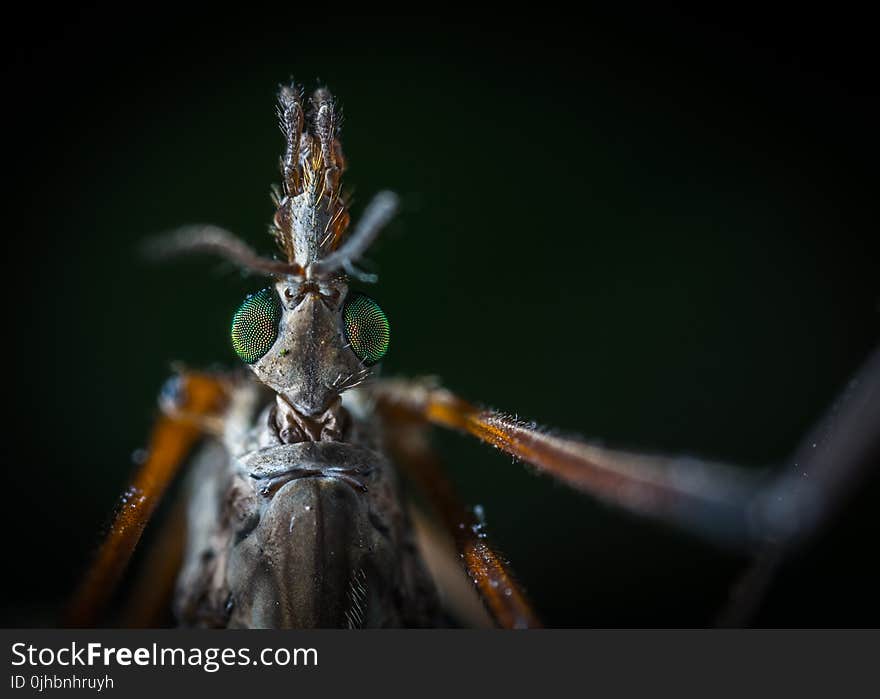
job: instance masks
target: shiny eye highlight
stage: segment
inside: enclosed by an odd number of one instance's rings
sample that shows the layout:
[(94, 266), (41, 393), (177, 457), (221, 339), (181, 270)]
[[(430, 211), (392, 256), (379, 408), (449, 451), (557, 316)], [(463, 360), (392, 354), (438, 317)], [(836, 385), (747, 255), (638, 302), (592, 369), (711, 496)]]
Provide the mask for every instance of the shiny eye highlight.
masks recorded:
[(388, 350), (390, 342), (390, 324), (385, 314), (376, 301), (365, 295), (358, 293), (351, 293), (346, 301), (343, 311), (343, 318), (346, 337), (357, 357), (365, 364), (369, 366), (377, 363), (384, 357)]
[(272, 287), (261, 290), (247, 297), (233, 316), (231, 327), (231, 337), (233, 348), (241, 360), (249, 364), (253, 364), (266, 354), (277, 339), (282, 311), (280, 301)]

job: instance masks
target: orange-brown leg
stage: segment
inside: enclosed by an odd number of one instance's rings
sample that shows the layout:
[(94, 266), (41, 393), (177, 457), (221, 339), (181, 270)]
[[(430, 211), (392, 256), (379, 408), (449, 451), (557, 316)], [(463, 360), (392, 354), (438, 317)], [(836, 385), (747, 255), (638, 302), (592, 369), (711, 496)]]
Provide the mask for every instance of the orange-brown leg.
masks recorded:
[(781, 564), (808, 541), (841, 505), (869, 470), (880, 464), (880, 440), (876, 426), (880, 408), (880, 349), (874, 351), (834, 404), (828, 415), (812, 430), (779, 476), (761, 480), (725, 465), (688, 458), (674, 458), (618, 451), (548, 434), (507, 415), (475, 406), (428, 381), (411, 382), (397, 380), (377, 382), (372, 389), (379, 409), (390, 417), (428, 422), (469, 433), (584, 492), (635, 512), (679, 524), (692, 532), (758, 553), (756, 560), (735, 590), (729, 605), (721, 617), (726, 625), (743, 625), (752, 617)]
[(129, 487), (121, 497), (107, 535), (100, 547), (93, 563), (75, 595), (66, 618), (67, 626), (81, 627), (94, 625), (125, 569), (148, 521), (180, 466), (208, 424), (222, 413), (228, 396), (228, 384), (223, 378), (213, 374), (187, 372), (179, 375), (173, 396), (163, 396), (162, 411), (156, 422), (149, 443), (146, 461), (137, 469)]
[(135, 580), (131, 590), (126, 592), (126, 598), (120, 618), (120, 626), (124, 628), (155, 628), (168, 623), (176, 580), (183, 560), (185, 544), (187, 501), (178, 496), (171, 509), (159, 524), (159, 531), (151, 542), (134, 576)]
[(481, 523), (472, 511), (462, 505), (451, 482), (447, 479), (437, 458), (430, 448), (426, 431), (422, 425), (416, 425), (411, 422), (390, 423), (387, 442), (392, 455), (423, 491), (451, 534), (466, 571), (482, 598), (489, 612), (498, 625), (504, 628), (535, 628), (541, 625), (524, 592), (513, 576), (507, 564), (491, 546)]
[(489, 612), (471, 578), (462, 563), (454, 542), (445, 526), (428, 512), (415, 504), (410, 504), (409, 513), (419, 551), (427, 569), (437, 588), (442, 605), (460, 624), (469, 628), (492, 628), (498, 626)]
[(380, 410), (389, 418), (419, 420), (465, 432), (557, 478), (572, 487), (629, 510), (676, 523), (692, 531), (722, 543), (738, 547), (750, 545), (752, 534), (747, 516), (747, 507), (758, 488), (751, 476), (732, 467), (691, 458), (658, 456), (610, 449), (546, 433), (504, 413), (476, 406), (429, 382), (388, 380), (375, 383), (371, 389)]

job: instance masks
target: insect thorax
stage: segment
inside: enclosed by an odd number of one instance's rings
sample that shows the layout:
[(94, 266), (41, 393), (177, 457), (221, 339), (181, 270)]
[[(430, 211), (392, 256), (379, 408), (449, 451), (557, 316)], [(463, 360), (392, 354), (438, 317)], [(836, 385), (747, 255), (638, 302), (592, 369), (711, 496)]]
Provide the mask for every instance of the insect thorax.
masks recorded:
[[(239, 428), (230, 427), (226, 443), (209, 442), (197, 458), (190, 479), (187, 549), (174, 603), (178, 619), (185, 625), (220, 627), (355, 627), (436, 625), (435, 593), (416, 551), (410, 523), (402, 502), (395, 472), (377, 445), (378, 426), (356, 406), (351, 409), (352, 418), (341, 437), (345, 441), (312, 441), (282, 445), (269, 424), (272, 402), (265, 406), (262, 392), (256, 418), (245, 428), (246, 414), (243, 403)], [(240, 399), (257, 408), (253, 384), (241, 388)]]

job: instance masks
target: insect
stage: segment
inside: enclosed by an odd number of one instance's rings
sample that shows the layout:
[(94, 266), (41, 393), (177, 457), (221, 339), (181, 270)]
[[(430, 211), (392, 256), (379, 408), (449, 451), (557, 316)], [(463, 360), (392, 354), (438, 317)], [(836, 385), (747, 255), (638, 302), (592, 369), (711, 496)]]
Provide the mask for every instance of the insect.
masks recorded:
[[(438, 600), (438, 566), (428, 566), (425, 554), (451, 540), (457, 558), (495, 624), (509, 628), (540, 626), (540, 621), (505, 560), (494, 551), (477, 512), (463, 506), (431, 450), (427, 432), (430, 424), (468, 433), (571, 486), (617, 506), (685, 528), (723, 545), (757, 552), (755, 566), (745, 575), (727, 615), (731, 624), (747, 621), (775, 567), (821, 525), (874, 457), (880, 359), (876, 354), (838, 404), (780, 476), (761, 479), (731, 466), (689, 458), (618, 451), (550, 433), (507, 414), (473, 405), (431, 380), (382, 379), (375, 371), (391, 345), (391, 324), (376, 299), (352, 287), (377, 281), (358, 264), (398, 206), (395, 194), (379, 192), (352, 228), (341, 180), (346, 164), (338, 136), (338, 113), (330, 92), (320, 88), (307, 101), (296, 85), (281, 87), (277, 112), (285, 143), (272, 232), (283, 258), (263, 258), (229, 232), (215, 227), (185, 228), (158, 244), (160, 253), (205, 252), (217, 254), (270, 282), (244, 300), (231, 321), (231, 342), (246, 371), (223, 373), (179, 371), (159, 396), (161, 410), (145, 460), (121, 500), (110, 531), (71, 607), (70, 624), (95, 624), (155, 508), (194, 446), (206, 438), (188, 467), (185, 547), (176, 577), (173, 607), (181, 625), (218, 627), (353, 627), (434, 626), (467, 619), (466, 603), (446, 594)], [(400, 481), (417, 485), (447, 534), (415, 521)]]

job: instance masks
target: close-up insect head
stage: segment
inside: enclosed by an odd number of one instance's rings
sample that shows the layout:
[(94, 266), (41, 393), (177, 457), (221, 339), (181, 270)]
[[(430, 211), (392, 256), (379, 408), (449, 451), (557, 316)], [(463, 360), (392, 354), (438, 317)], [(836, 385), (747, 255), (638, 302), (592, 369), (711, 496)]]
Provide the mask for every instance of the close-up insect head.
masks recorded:
[(588, 28), (498, 23), (450, 24), (436, 18), (347, 18), (209, 31), (198, 15), (106, 33), (94, 13), (68, 15), (17, 49), (6, 70), (15, 90), (8, 232), (7, 348), (14, 348), (6, 468), (9, 567), (0, 611), (4, 626), (260, 628), (870, 626), (880, 625), (875, 547), (880, 486), (880, 280), (875, 208), (876, 114), (859, 41), (844, 52), (824, 52), (791, 25), (702, 17), (597, 22)]

